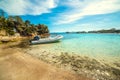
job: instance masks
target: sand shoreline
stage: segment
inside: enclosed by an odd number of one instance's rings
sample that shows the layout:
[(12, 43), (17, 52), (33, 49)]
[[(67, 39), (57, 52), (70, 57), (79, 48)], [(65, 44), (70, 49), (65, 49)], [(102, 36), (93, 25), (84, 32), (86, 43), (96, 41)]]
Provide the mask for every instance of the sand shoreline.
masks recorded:
[(0, 80), (92, 80), (92, 79), (81, 76), (82, 75), (75, 74), (71, 72), (65, 71), (67, 70), (57, 68), (40, 60), (35, 57), (32, 56), (28, 54), (25, 54), (23, 51), (23, 49), (14, 47), (10, 48), (9, 47), (7, 44), (6, 45), (2, 45), (2, 48), (0, 44)]
[(88, 57), (84, 57), (77, 54), (73, 54), (73, 55), (66, 52), (64, 53), (65, 52), (59, 53), (60, 52), (56, 53), (52, 52), (54, 53), (52, 53), (46, 50), (40, 50), (40, 48), (37, 48), (31, 47), (27, 49), (24, 49), (25, 53), (28, 54), (32, 55), (32, 56), (36, 57), (41, 60), (55, 66), (66, 70), (71, 71), (78, 74), (89, 77), (90, 78), (92, 78), (96, 80), (119, 80), (120, 78), (120, 63), (118, 62), (117, 62), (114, 64), (110, 64), (104, 61), (102, 62), (98, 60)]
[[(58, 52), (52, 52), (52, 53), (46, 50), (41, 50), (38, 46), (38, 48), (30, 46), (31, 47), (25, 48), (19, 48), (19, 50), (23, 53), (27, 55), (30, 55), (34, 57), (35, 58), (39, 59), (39, 60), (51, 65), (58, 68), (69, 72), (69, 71), (75, 74), (85, 76), (83, 77), (91, 78), (97, 80), (119, 80), (120, 78), (120, 63), (117, 62), (113, 65), (107, 64), (109, 63), (104, 63), (100, 61), (89, 57), (85, 57), (75, 54), (70, 54), (66, 52), (64, 53), (63, 51), (62, 53)], [(16, 42), (15, 44), (8, 46), (4, 45), (3, 49), (7, 49), (8, 47), (12, 48), (12, 50), (16, 49)], [(1, 55), (0, 53), (0, 56), (4, 56), (3, 54)], [(7, 54), (5, 53), (5, 55), (9, 55)], [(11, 53), (10, 55), (12, 55)], [(29, 62), (29, 59), (28, 60)]]

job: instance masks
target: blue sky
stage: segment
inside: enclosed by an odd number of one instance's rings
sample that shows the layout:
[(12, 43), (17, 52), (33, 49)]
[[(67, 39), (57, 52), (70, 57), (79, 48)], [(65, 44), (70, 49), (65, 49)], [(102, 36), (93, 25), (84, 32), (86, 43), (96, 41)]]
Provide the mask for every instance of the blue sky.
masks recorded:
[(120, 0), (0, 0), (0, 9), (4, 10), (8, 15), (17, 15), (21, 16), (23, 20), (29, 20), (32, 22), (30, 23), (38, 24), (38, 23), (42, 24), (46, 24), (51, 32), (56, 32), (75, 31), (86, 31), (93, 30), (106, 29), (115, 28), (120, 29)]

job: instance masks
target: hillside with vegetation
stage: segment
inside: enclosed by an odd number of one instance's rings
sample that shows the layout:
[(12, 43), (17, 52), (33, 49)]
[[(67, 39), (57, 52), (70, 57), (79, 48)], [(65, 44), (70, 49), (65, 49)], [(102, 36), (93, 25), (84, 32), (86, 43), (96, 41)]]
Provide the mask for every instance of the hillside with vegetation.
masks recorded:
[(0, 16), (0, 36), (13, 36), (17, 33), (21, 35), (19, 36), (25, 36), (40, 35), (49, 34), (48, 26), (47, 26), (44, 24), (40, 24), (34, 25), (36, 24), (31, 24), (31, 22), (29, 20), (23, 21), (21, 17), (17, 16), (10, 16), (7, 18), (6, 18), (2, 16)]
[(89, 32), (83, 31), (71, 32), (65, 32), (68, 33), (120, 33), (120, 29), (110, 28), (112, 29), (108, 29), (104, 30), (106, 29), (99, 30), (87, 31)]
[(120, 29), (110, 28), (112, 29), (104, 30), (104, 29), (96, 31), (88, 31), (88, 33), (120, 33)]

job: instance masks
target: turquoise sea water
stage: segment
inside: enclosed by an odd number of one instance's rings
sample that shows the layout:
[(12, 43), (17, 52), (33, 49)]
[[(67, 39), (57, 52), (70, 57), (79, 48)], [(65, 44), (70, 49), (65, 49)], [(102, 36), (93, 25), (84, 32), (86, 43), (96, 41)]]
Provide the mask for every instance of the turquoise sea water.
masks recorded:
[(57, 43), (47, 44), (44, 45), (44, 48), (48, 48), (46, 49), (52, 52), (66, 52), (74, 54), (79, 54), (85, 56), (87, 56), (95, 58), (110, 60), (120, 60), (120, 34), (95, 34), (91, 33), (85, 34), (77, 34), (73, 33), (72, 35), (72, 33), (68, 34), (64, 33), (59, 34), (64, 36), (64, 37), (61, 41)]

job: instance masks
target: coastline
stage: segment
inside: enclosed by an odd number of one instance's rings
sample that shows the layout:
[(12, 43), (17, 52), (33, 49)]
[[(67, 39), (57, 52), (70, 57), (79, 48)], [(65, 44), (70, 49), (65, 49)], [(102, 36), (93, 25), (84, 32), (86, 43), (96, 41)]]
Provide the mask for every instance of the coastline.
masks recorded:
[(55, 80), (53, 79), (58, 80), (93, 80), (89, 78), (86, 78), (86, 77), (70, 72), (63, 69), (56, 68), (56, 67), (44, 62), (45, 61), (40, 60), (35, 57), (31, 56), (32, 55), (26, 54), (24, 53), (23, 49), (22, 49), (18, 47), (15, 46), (19, 43), (14, 43), (13, 45), (13, 42), (11, 46), (11, 44), (1, 45), (0, 46), (0, 80)]
[(52, 52), (52, 53), (48, 50), (41, 49), (40, 47), (36, 48), (37, 47), (31, 47), (27, 49), (23, 49), (26, 54), (29, 54), (35, 57), (36, 57), (41, 60), (52, 65), (65, 70), (74, 72), (75, 73), (79, 74), (83, 76), (97, 80), (119, 80), (120, 78), (120, 64), (119, 62), (113, 63), (111, 64), (105, 61), (100, 61), (96, 59), (90, 57), (84, 56), (82, 56), (78, 54), (70, 54), (66, 52)]
[[(21, 47), (18, 42), (14, 42), (16, 43), (12, 43), (12, 46), (11, 43), (8, 43), (8, 45), (4, 45), (3, 43), (3, 49), (9, 49), (7, 50), (12, 52), (8, 52), (13, 54), (10, 54), (11, 55), (13, 55), (14, 49), (15, 51), (17, 47), (21, 53), (22, 52), (21, 56), (24, 55), (32, 56), (35, 59), (39, 59), (39, 60), (44, 62), (44, 63), (55, 67), (61, 70), (64, 70), (71, 73), (77, 74), (78, 76), (82, 76), (86, 78), (90, 78), (91, 80), (91, 78), (95, 80), (119, 80), (120, 78), (120, 63), (118, 62), (117, 62), (113, 64), (109, 64), (108, 62), (104, 61), (102, 61), (102, 62), (96, 59), (90, 57), (78, 55), (79, 54), (70, 54), (67, 52), (54, 52), (54, 51), (52, 52), (46, 49), (42, 49), (42, 48), (44, 45), (43, 43), (43, 46), (39, 45), (42, 47), (35, 46), (31, 46), (24, 48), (26, 47)], [(5, 55), (10, 55), (8, 54), (3, 52), (1, 56), (3, 56), (3, 59)], [(13, 50), (9, 50), (10, 47)], [(1, 49), (0, 47), (1, 50), (0, 51), (2, 51), (2, 47)], [(26, 58), (28, 61), (30, 60)]]

